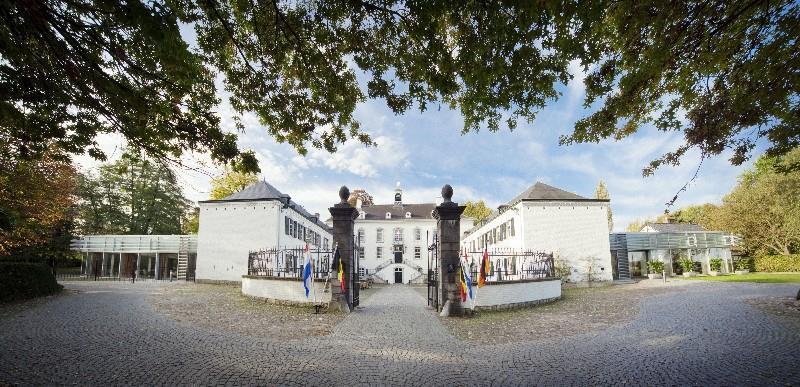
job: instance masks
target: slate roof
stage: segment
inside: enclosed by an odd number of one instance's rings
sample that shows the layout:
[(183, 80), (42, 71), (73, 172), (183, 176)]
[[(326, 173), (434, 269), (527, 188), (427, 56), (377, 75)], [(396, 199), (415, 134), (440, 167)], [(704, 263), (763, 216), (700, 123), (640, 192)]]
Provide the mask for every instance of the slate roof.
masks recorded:
[(667, 233), (674, 232), (698, 232), (707, 231), (701, 226), (696, 224), (686, 223), (654, 223), (648, 222), (641, 228), (643, 229), (648, 226), (654, 229), (658, 232), (663, 232)]
[[(421, 203), (419, 204), (403, 204), (399, 206), (392, 204), (380, 204), (376, 205), (362, 206), (361, 209), (365, 214), (365, 220), (401, 220), (406, 219), (405, 216), (406, 212), (411, 212), (411, 219), (433, 219), (431, 213), (437, 205), (434, 203)], [(386, 213), (391, 212), (391, 219), (386, 219)]]
[(285, 204), (288, 202), (289, 206), (306, 218), (326, 230), (331, 231), (329, 226), (324, 223), (321, 219), (317, 219), (302, 206), (290, 199), (290, 196), (281, 192), (276, 188), (267, 182), (262, 180), (248, 186), (242, 190), (219, 200), (209, 200), (201, 202), (227, 202), (250, 201), (273, 200), (279, 200)]
[(522, 200), (558, 200), (573, 201), (577, 200), (586, 201), (602, 201), (602, 199), (590, 199), (537, 181), (535, 184), (531, 186), (511, 200), (507, 205), (513, 205)]

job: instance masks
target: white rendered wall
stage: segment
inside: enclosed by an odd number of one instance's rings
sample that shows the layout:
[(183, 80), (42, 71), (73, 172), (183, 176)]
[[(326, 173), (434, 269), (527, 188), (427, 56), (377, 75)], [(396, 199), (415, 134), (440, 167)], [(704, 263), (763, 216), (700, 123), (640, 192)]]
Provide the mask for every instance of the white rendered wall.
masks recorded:
[[(488, 307), (495, 306), (531, 303), (544, 300), (550, 300), (561, 297), (561, 281), (557, 278), (556, 280), (536, 281), (525, 281), (502, 283), (487, 285), (481, 288), (474, 287), (476, 307)], [(472, 302), (468, 300), (466, 306), (470, 307)]]
[(324, 281), (316, 281), (309, 294), (307, 299), (303, 282), (299, 280), (273, 279), (268, 278), (243, 276), (241, 279), (242, 283), (242, 293), (249, 296), (296, 303), (326, 303), (330, 301), (331, 297), (331, 292), (324, 292), (325, 285)]
[[(512, 236), (508, 232), (506, 238), (500, 242), (499, 238), (496, 243), (486, 246), (488, 249), (501, 248), (524, 249), (523, 232), (524, 224), (521, 220), (522, 202), (508, 209), (473, 232), (462, 238), (462, 248), (466, 248), (469, 251), (482, 251), (484, 247), (480, 243), (480, 237), (502, 224), (514, 219), (515, 236)], [(473, 247), (473, 241), (475, 242)]]
[(612, 271), (607, 215), (607, 203), (601, 202), (522, 202), (522, 223), (524, 223), (524, 248), (552, 252), (559, 258), (566, 260), (573, 268), (570, 280), (574, 282), (586, 281), (587, 261), (593, 258), (598, 267), (596, 280), (611, 281), (613, 276)]
[(247, 274), (248, 255), (249, 251), (270, 246), (274, 246), (278, 243), (279, 227), (278, 218), (280, 203), (276, 201), (254, 201), (252, 202), (218, 202), (200, 203), (200, 210), (196, 275), (197, 280), (226, 281), (241, 282), (241, 276)]
[(403, 274), (402, 283), (407, 284), (413, 281), (417, 282), (422, 279), (423, 274), (417, 270), (407, 265), (403, 264), (392, 264), (377, 272), (376, 276), (386, 281), (390, 284), (395, 283), (395, 268), (403, 268)]

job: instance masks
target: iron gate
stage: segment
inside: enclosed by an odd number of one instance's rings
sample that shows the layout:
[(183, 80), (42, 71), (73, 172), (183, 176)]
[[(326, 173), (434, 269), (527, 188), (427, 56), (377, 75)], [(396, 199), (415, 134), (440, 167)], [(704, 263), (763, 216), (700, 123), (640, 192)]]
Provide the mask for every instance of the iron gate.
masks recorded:
[[(428, 261), (427, 296), (428, 305), (438, 311), (439, 303), (438, 278), (438, 238), (436, 233), (434, 233), (432, 243), (428, 247)], [(426, 235), (426, 244), (428, 240), (428, 235)]]
[(352, 270), (350, 270), (351, 280), (350, 292), (352, 292), (352, 308), (359, 306), (360, 280), (360, 265), (359, 260), (361, 247), (357, 238), (354, 238), (353, 245), (353, 254), (352, 258), (353, 266)]

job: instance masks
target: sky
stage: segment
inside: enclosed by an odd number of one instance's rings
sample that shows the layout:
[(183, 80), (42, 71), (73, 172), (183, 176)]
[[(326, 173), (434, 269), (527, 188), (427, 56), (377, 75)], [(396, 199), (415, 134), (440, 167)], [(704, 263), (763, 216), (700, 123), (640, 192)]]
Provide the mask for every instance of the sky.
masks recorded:
[[(355, 115), (363, 130), (371, 135), (377, 146), (367, 147), (351, 140), (341, 145), (335, 154), (311, 148), (304, 158), (290, 145), (276, 143), (253, 114), (244, 115), (245, 132), (239, 134), (239, 148), (255, 150), (262, 172), (260, 176), (310, 211), (327, 217), (329, 207), (338, 201), (338, 188), (345, 185), (352, 189), (362, 188), (374, 197), (376, 204), (392, 202), (397, 181), (403, 190), (403, 201), (408, 203), (435, 202), (444, 183), (454, 187), (453, 201), (484, 200), (492, 209), (506, 202), (538, 181), (591, 198), (599, 181), (605, 181), (611, 197), (615, 231), (622, 231), (634, 220), (664, 213), (665, 205), (694, 174), (700, 160), (699, 152), (689, 152), (679, 167), (663, 166), (650, 177), (642, 177), (642, 170), (649, 162), (683, 143), (682, 133), (667, 133), (645, 128), (622, 141), (606, 140), (598, 144), (558, 145), (559, 135), (571, 133), (575, 121), (593, 112), (582, 107), (584, 90), (579, 66), (571, 66), (574, 77), (571, 83), (557, 87), (563, 95), (540, 112), (531, 124), (522, 120), (513, 132), (505, 129), (492, 133), (486, 130), (462, 135), (463, 120), (459, 112), (436, 106), (423, 113), (415, 109), (399, 116), (392, 113), (383, 100), (368, 100), (357, 107)], [(739, 167), (729, 165), (729, 153), (705, 160), (695, 181), (680, 196), (673, 209), (709, 202), (716, 203), (735, 186), (737, 176), (752, 165), (752, 160)], [(193, 201), (208, 199), (211, 175), (220, 174), (223, 168), (211, 164), (206, 154), (188, 154), (183, 157), (187, 164), (201, 167), (206, 173), (183, 169), (175, 169), (186, 196)], [(118, 157), (125, 142), (119, 135), (103, 135), (96, 140), (112, 160)], [(231, 107), (224, 101), (218, 110), (225, 130), (234, 131)], [(75, 161), (85, 171), (96, 169), (99, 163), (85, 156), (78, 156)], [(184, 27), (184, 34), (189, 42), (193, 41), (193, 33)]]

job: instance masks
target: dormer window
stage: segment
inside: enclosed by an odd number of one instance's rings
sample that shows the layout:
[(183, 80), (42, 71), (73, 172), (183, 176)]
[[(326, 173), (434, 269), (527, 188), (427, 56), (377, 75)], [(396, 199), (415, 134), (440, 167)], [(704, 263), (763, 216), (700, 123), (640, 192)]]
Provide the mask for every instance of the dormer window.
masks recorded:
[(364, 211), (360, 211), (359, 214), (359, 218), (361, 219), (365, 219), (365, 213)]
[(385, 216), (386, 219), (391, 219), (391, 213), (389, 212), (387, 212)]
[(405, 214), (405, 218), (411, 218), (411, 214), (410, 212), (406, 212)]

